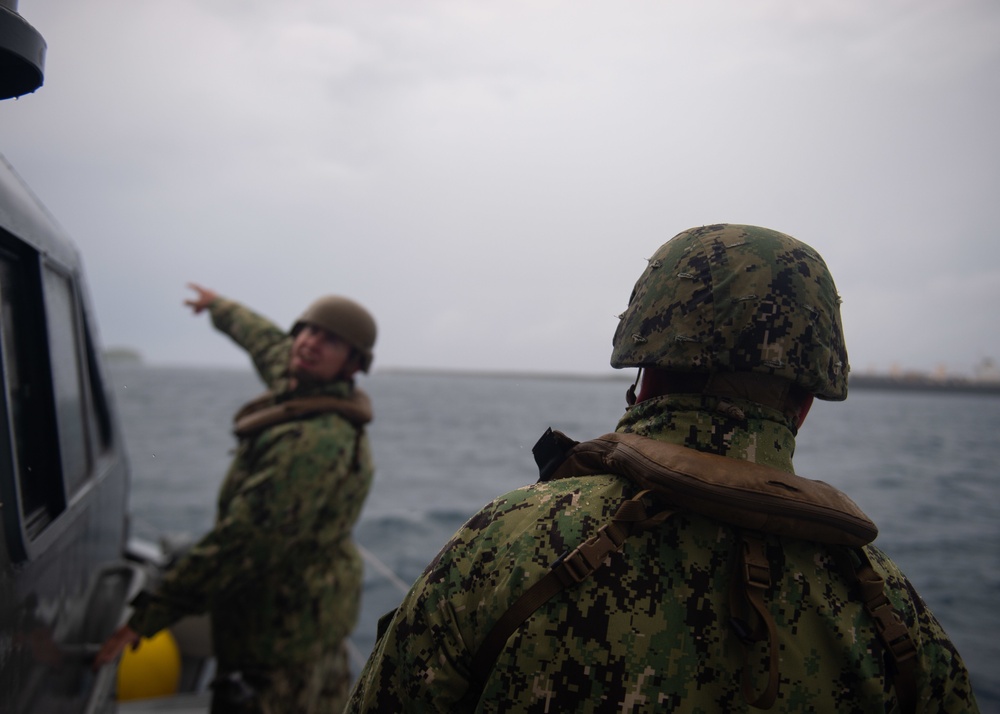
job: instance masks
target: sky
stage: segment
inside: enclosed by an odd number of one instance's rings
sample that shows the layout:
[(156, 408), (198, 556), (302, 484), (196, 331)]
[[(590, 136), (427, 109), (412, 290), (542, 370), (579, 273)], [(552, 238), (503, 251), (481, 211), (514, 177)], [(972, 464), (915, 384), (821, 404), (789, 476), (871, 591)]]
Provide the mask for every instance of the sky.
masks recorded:
[(970, 374), (987, 358), (1000, 362), (1000, 120), (1000, 4), (993, 0), (629, 0), (366, 0), (171, 0), (20, 0), (18, 11), (48, 42), (45, 85), (33, 94), (0, 103), (0, 150), (82, 250), (103, 345), (136, 349), (150, 365), (246, 366), (246, 356), (183, 307), (189, 281), (207, 286), (287, 326), (320, 294), (347, 294), (370, 308), (379, 324), (375, 367), (605, 374), (610, 371), (611, 336), (647, 258), (668, 238), (692, 226), (724, 222), (756, 224), (794, 235), (822, 253), (843, 297), (843, 318), (853, 372), (912, 370)]

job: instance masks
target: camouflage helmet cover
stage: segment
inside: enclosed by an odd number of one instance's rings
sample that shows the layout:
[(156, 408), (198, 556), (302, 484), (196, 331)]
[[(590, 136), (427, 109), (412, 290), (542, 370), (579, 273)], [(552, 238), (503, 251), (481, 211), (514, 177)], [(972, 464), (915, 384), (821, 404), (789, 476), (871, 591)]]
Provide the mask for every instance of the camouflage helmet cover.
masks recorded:
[(292, 334), (296, 334), (303, 324), (315, 325), (336, 335), (355, 348), (361, 357), (360, 369), (367, 373), (373, 360), (373, 349), (376, 338), (376, 325), (374, 319), (366, 309), (349, 298), (335, 295), (327, 295), (317, 299), (308, 307), (293, 325)]
[(829, 270), (820, 255), (808, 245), (777, 231), (748, 225), (718, 224), (685, 230), (660, 247), (637, 282), (613, 338), (612, 367), (654, 367), (677, 372), (755, 372), (787, 378), (818, 398), (838, 401), (846, 398), (849, 368), (840, 315), (840, 299)]

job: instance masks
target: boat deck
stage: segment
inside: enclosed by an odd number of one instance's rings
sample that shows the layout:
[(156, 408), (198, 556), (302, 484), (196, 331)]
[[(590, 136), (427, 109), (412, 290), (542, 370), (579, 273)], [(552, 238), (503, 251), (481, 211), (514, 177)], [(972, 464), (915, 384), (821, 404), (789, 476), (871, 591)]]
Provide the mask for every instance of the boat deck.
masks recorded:
[(118, 704), (118, 714), (163, 713), (167, 712), (175, 714), (208, 714), (211, 696), (209, 692), (194, 694), (182, 694), (169, 697), (138, 700)]
[[(174, 635), (182, 638), (186, 645), (195, 651), (197, 658), (188, 664), (195, 665), (181, 680), (187, 683), (181, 687), (185, 692), (169, 696), (120, 702), (116, 705), (118, 714), (208, 714), (211, 704), (211, 694), (209, 683), (215, 674), (215, 664), (210, 655), (211, 646), (204, 640), (204, 634), (207, 630), (207, 621), (199, 621), (198, 617), (189, 619), (173, 627)], [(360, 543), (355, 543), (366, 563), (378, 577), (388, 582), (401, 598), (408, 592), (409, 585), (398, 577), (389, 567)], [(357, 673), (364, 665), (367, 657), (357, 649), (349, 638), (346, 643), (353, 668)]]

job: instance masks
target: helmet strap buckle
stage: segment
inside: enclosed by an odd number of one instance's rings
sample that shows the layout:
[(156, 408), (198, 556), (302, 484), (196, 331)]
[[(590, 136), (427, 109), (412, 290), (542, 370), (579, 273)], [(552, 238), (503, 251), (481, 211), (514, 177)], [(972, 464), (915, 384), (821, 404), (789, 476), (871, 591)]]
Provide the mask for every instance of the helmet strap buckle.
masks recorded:
[(636, 391), (642, 372), (642, 367), (639, 367), (634, 383), (629, 388), (626, 393), (626, 401), (629, 409), (634, 406), (637, 400)]

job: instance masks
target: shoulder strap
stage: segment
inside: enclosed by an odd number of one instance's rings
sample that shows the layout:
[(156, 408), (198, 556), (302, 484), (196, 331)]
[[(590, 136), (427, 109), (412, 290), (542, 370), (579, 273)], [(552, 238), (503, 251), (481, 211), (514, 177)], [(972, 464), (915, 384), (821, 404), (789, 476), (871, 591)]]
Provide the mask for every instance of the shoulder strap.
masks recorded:
[(273, 394), (268, 392), (245, 404), (234, 416), (234, 433), (240, 438), (251, 436), (271, 426), (318, 413), (329, 412), (338, 413), (359, 428), (372, 420), (371, 402), (367, 394), (356, 388), (350, 398), (343, 398), (319, 395), (296, 398), (273, 404)]
[[(698, 473), (698, 459), (669, 448), (642, 449), (652, 440), (625, 434), (612, 434), (581, 444), (549, 428), (532, 450), (543, 481), (575, 475), (616, 473), (638, 483), (654, 485), (621, 504), (610, 522), (573, 551), (559, 557), (541, 579), (523, 593), (496, 622), (472, 659), (470, 684), (460, 704), (473, 709), (496, 661), (511, 635), (543, 604), (570, 585), (583, 581), (621, 549), (627, 537), (637, 530), (662, 524), (677, 511), (663, 510), (650, 517), (643, 500), (653, 492), (667, 497), (669, 502), (727, 521), (710, 510), (720, 503), (734, 526), (752, 522), (754, 530), (777, 523), (779, 529), (766, 532), (797, 536), (798, 525), (789, 526), (780, 510), (785, 498), (769, 489), (802, 486), (820, 501), (793, 508), (795, 521), (821, 524), (821, 532), (840, 541), (867, 543), (874, 539), (877, 529), (848, 497), (823, 482), (807, 480), (766, 467), (710, 455), (713, 468), (730, 466), (714, 459), (732, 461), (740, 467), (751, 466), (751, 495), (727, 492), (732, 485)], [(729, 597), (732, 628), (746, 646), (766, 639), (769, 653), (768, 684), (756, 697), (745, 662), (741, 689), (747, 702), (757, 708), (770, 709), (777, 697), (779, 678), (777, 629), (763, 599), (770, 586), (770, 566), (764, 542), (758, 535), (742, 532), (741, 537), (740, 578), (734, 578)], [(862, 563), (852, 570), (860, 586), (863, 601), (895, 666), (894, 683), (902, 712), (913, 712), (916, 700), (916, 646), (884, 592), (884, 582), (873, 569), (862, 547), (857, 548)], [(741, 502), (744, 508), (764, 506), (769, 510), (765, 519), (731, 513)], [(750, 605), (758, 624), (752, 630), (740, 616), (740, 602)], [(723, 469), (723, 475), (736, 472), (731, 466)], [(635, 448), (616, 449), (623, 442)], [(661, 487), (663, 480), (673, 485), (672, 489)], [(676, 446), (655, 441), (661, 447)], [(770, 475), (777, 480), (760, 479)]]
[[(738, 571), (732, 578), (729, 592), (730, 610), (730, 626), (744, 647), (744, 661), (741, 687), (744, 698), (750, 706), (768, 710), (776, 699), (779, 682), (779, 662), (777, 628), (763, 597), (771, 586), (770, 563), (766, 551), (766, 542), (757, 534), (741, 532), (741, 548)], [(768, 683), (761, 693), (755, 696), (750, 664), (750, 646), (761, 641), (766, 642), (768, 651)], [(756, 619), (756, 626), (751, 628), (743, 610), (745, 605), (749, 605), (751, 618)]]
[(875, 622), (877, 633), (891, 660), (890, 670), (899, 703), (900, 711), (907, 713), (916, 712), (917, 694), (916, 674), (917, 664), (917, 646), (898, 612), (886, 595), (884, 579), (876, 572), (866, 551), (862, 548), (857, 548), (852, 551), (857, 557), (857, 562), (852, 561), (850, 571), (853, 572), (859, 586), (861, 598), (868, 613)]
[(483, 641), (472, 660), (472, 681), (462, 701), (472, 708), (478, 699), (497, 658), (511, 636), (524, 621), (556, 594), (576, 583), (582, 582), (605, 563), (610, 555), (620, 550), (628, 536), (638, 530), (662, 524), (673, 514), (673, 510), (661, 510), (652, 515), (648, 513), (644, 499), (650, 492), (643, 491), (620, 505), (610, 522), (599, 528), (596, 534), (570, 552), (565, 553), (556, 560), (545, 575), (521, 595), (496, 622)]

